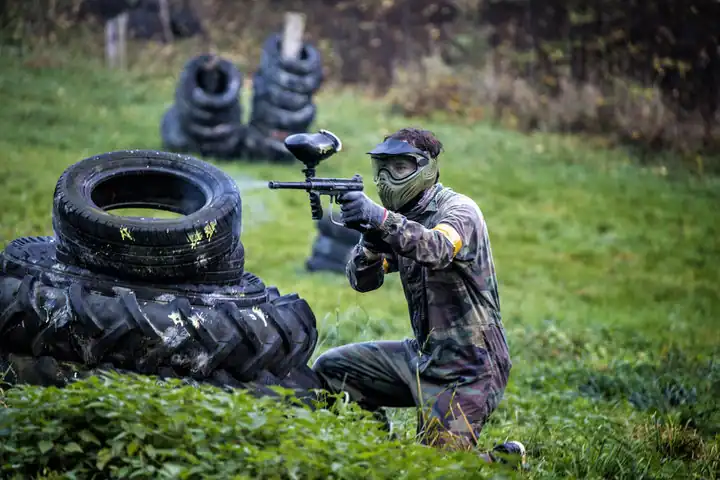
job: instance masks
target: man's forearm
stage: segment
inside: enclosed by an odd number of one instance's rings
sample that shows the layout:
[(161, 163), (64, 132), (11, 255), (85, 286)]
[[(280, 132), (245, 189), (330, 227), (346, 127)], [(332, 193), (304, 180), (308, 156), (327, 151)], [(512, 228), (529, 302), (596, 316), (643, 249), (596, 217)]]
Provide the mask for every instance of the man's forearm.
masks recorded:
[(380, 229), (383, 233), (383, 239), (394, 251), (398, 255), (412, 259), (423, 265), (438, 269), (444, 268), (450, 264), (462, 246), (462, 239), (452, 226), (442, 223), (432, 229), (428, 229), (419, 223), (412, 221), (397, 213), (390, 212)]

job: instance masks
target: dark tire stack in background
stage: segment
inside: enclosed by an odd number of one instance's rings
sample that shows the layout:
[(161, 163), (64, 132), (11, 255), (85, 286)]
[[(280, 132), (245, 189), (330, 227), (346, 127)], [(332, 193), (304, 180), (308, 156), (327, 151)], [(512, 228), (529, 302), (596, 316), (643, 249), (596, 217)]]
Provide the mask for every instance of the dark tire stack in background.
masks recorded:
[[(164, 39), (159, 0), (140, 0), (132, 9), (128, 10), (128, 29), (132, 38), (143, 39)], [(169, 26), (173, 38), (188, 38), (203, 33), (202, 25), (194, 10), (191, 2), (169, 2)]]
[(174, 152), (193, 153), (220, 159), (238, 159), (243, 158), (276, 162), (294, 162), (294, 158), (284, 145), (284, 139), (290, 134), (307, 132), (315, 119), (317, 110), (312, 98), (322, 85), (324, 79), (321, 55), (311, 43), (303, 43), (298, 58), (286, 59), (281, 56), (281, 34), (272, 34), (263, 45), (259, 69), (253, 74), (252, 108), (248, 126), (242, 125), (242, 110), (239, 97), (243, 78), (241, 72), (228, 60), (205, 55), (201, 55), (190, 60), (182, 71), (175, 94), (175, 102), (163, 116), (160, 129), (164, 149)]
[[(127, 23), (128, 37), (138, 39), (170, 41), (165, 37), (161, 13), (160, 0), (83, 0), (78, 5), (77, 14), (79, 19), (93, 17), (104, 22), (108, 21), (122, 13), (127, 13), (128, 17)], [(205, 34), (203, 27), (191, 0), (169, 1), (169, 28), (173, 39), (183, 39)]]
[(245, 127), (242, 123), (242, 109), (240, 99), (240, 94), (243, 84), (243, 75), (230, 61), (210, 55), (200, 55), (187, 62), (181, 73), (175, 93), (175, 102), (164, 114), (160, 129), (164, 149), (174, 152), (193, 153), (223, 159), (235, 158), (241, 155), (245, 136)]
[(253, 77), (252, 109), (246, 139), (246, 153), (249, 157), (280, 162), (291, 162), (295, 159), (285, 148), (283, 141), (290, 134), (306, 132), (316, 117), (316, 106), (313, 102), (313, 96), (323, 83), (322, 61), (319, 51), (309, 43), (303, 43), (298, 58), (289, 60), (282, 57), (281, 50), (282, 37), (278, 34), (272, 34), (263, 45), (260, 66)]
[[(164, 377), (183, 378), (230, 388), (245, 388), (270, 394), (265, 385), (282, 385), (306, 396), (321, 384), (306, 364), (317, 343), (316, 318), (306, 301), (294, 293), (285, 295), (244, 269), (244, 250), (239, 236), (242, 209), (240, 194), (233, 180), (218, 168), (191, 157), (163, 152), (133, 150), (107, 153), (86, 159), (68, 168), (59, 179), (53, 198), (53, 225), (56, 237), (27, 237), (14, 240), (0, 254), (0, 364), (11, 363), (15, 372), (27, 374), (13, 380), (23, 383), (35, 381), (50, 385), (67, 383), (77, 376), (62, 371), (114, 369)], [(163, 219), (111, 215), (110, 211), (120, 208), (160, 208), (185, 215), (179, 218)], [(48, 375), (47, 368), (58, 364), (56, 375)], [(63, 370), (59, 364), (76, 366)]]
[(306, 269), (311, 272), (317, 272), (324, 271), (344, 274), (347, 262), (353, 247), (359, 243), (361, 236), (359, 232), (333, 223), (327, 214), (316, 224), (318, 233), (313, 244), (310, 257), (306, 261)]

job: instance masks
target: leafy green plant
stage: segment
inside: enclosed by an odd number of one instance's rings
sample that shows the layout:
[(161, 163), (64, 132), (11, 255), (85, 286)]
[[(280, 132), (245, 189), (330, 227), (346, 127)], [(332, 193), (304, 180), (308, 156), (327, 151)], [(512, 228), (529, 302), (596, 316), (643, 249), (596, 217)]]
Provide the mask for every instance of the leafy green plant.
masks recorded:
[(265, 398), (255, 398), (242, 391), (232, 394), (210, 387), (192, 388), (175, 381), (160, 383), (148, 377), (108, 374), (75, 383), (64, 389), (28, 387), (9, 390), (6, 397), (8, 406), (0, 416), (0, 462), (4, 475), (29, 478), (50, 470), (81, 479), (96, 475), (109, 478), (362, 478), (372, 469), (376, 478), (470, 478), (484, 468), (484, 462), (475, 454), (447, 453), (442, 455), (425, 447), (406, 442), (388, 441), (379, 424), (351, 403), (335, 402), (333, 408), (314, 411), (300, 405)]

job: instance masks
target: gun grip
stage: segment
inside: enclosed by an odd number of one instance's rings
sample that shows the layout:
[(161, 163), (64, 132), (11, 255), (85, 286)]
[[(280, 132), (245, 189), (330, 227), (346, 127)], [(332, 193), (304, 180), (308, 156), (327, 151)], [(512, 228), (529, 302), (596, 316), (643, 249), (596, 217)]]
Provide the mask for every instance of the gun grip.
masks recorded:
[(309, 192), (311, 212), (312, 218), (314, 220), (318, 220), (322, 219), (323, 215), (323, 211), (321, 201), (320, 194), (313, 192)]

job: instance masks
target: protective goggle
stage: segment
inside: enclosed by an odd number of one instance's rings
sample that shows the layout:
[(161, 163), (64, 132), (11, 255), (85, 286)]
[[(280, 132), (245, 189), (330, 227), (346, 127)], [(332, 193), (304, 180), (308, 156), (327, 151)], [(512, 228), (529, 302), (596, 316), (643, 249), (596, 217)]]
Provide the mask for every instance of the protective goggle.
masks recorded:
[(395, 180), (402, 180), (417, 172), (418, 169), (429, 163), (429, 158), (427, 154), (404, 141), (393, 139), (388, 140), (376, 146), (373, 150), (369, 152), (373, 164), (373, 168), (377, 176), (383, 169)]
[(411, 155), (402, 155), (400, 156), (372, 156), (371, 158), (374, 172), (377, 176), (382, 171), (386, 171), (392, 179), (400, 181), (405, 179), (418, 171), (418, 160), (422, 160), (422, 157), (419, 159)]

